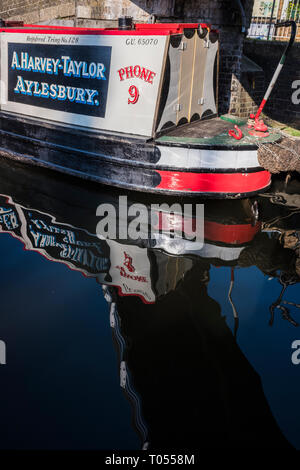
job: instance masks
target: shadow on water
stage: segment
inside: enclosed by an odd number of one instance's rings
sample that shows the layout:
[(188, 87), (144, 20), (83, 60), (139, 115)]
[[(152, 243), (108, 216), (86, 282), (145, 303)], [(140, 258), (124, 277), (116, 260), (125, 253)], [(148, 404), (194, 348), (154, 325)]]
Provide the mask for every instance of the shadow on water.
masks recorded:
[[(294, 191), (290, 195), (279, 181), (275, 190), (253, 200), (235, 201), (210, 201), (204, 203), (204, 244), (191, 241), (186, 237), (175, 240), (169, 227), (182, 226), (181, 215), (157, 214), (154, 233), (151, 238), (136, 240), (122, 239), (119, 232), (115, 241), (96, 237), (97, 207), (101, 204), (111, 204), (118, 214), (119, 195), (128, 195), (128, 204), (177, 202), (80, 182), (34, 168), (29, 169), (1, 159), (0, 166), (0, 231), (22, 242), (26, 251), (39, 254), (57, 266), (47, 286), (58, 290), (68, 275), (75, 286), (55, 301), (63, 304), (62, 319), (54, 315), (59, 327), (51, 326), (51, 333), (59, 331), (59, 337), (52, 340), (63, 348), (65, 336), (69, 342), (84, 327), (85, 341), (83, 347), (99, 338), (102, 357), (94, 357), (100, 351), (86, 350), (84, 358), (76, 364), (76, 359), (61, 360), (65, 353), (55, 358), (58, 371), (48, 370), (49, 362), (35, 366), (15, 361), (15, 368), (7, 375), (8, 385), (3, 388), (9, 411), (15, 407), (16, 391), (10, 394), (10, 387), (24, 387), (23, 382), (14, 378), (14, 374), (28, 376), (36, 390), (18, 399), (18, 412), (14, 417), (15, 428), (7, 434), (1, 431), (1, 448), (139, 448), (136, 435), (140, 437), (140, 447), (156, 449), (247, 448), (300, 448), (299, 433), (300, 409), (296, 407), (299, 373), (291, 360), (293, 340), (298, 340), (300, 261), (300, 186), (296, 181)], [(10, 252), (5, 259), (6, 239), (3, 234), (1, 298), (15, 291), (15, 302), (30, 305), (33, 297), (38, 295), (36, 286), (23, 290), (31, 266), (23, 267), (29, 259)], [(98, 313), (102, 323), (95, 323), (95, 308), (89, 290), (82, 292), (84, 306), (77, 311), (75, 303), (79, 302), (76, 290), (78, 272), (94, 280), (95, 295), (106, 299)], [(131, 404), (134, 434), (128, 431), (127, 403), (115, 394), (119, 379), (125, 395)], [(48, 385), (47, 374), (56, 379), (56, 391), (44, 401), (41, 397)], [(12, 328), (17, 339), (27, 334), (23, 316)], [(34, 332), (29, 333), (34, 345), (33, 335), (47, 334), (41, 320), (34, 316)], [(110, 324), (119, 360), (111, 355), (111, 336), (106, 333)], [(8, 320), (4, 312), (0, 318), (0, 337)], [(11, 416), (8, 411), (3, 417), (3, 430), (8, 427)], [(50, 354), (41, 344), (41, 361)], [(115, 415), (103, 412), (104, 407), (117, 409)], [(119, 213), (119, 227), (129, 223)], [(102, 377), (89, 382), (89, 374), (95, 378), (101, 369)], [(10, 368), (9, 361), (0, 371), (0, 375)], [(115, 372), (120, 364), (120, 380)], [(41, 404), (31, 403), (32, 396)], [(77, 376), (71, 377), (66, 367)], [(48, 306), (39, 299), (44, 310)], [(31, 316), (26, 307), (23, 314)], [(45, 413), (44, 406), (49, 407), (49, 414)], [(60, 386), (65, 390), (61, 397)]]

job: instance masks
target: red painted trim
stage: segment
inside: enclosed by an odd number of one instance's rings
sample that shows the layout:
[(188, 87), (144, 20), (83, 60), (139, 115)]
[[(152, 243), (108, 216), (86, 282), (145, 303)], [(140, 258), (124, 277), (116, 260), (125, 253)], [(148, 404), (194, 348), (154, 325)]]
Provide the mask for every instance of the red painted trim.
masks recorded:
[[(120, 30), (116, 28), (91, 28), (69, 27), (60, 26), (38, 25), (27, 24), (22, 27), (1, 28), (0, 32), (16, 33), (57, 34), (95, 35), (152, 35), (161, 35), (182, 34), (185, 29), (197, 29), (200, 23), (156, 23), (157, 24), (137, 23), (134, 30)], [(205, 28), (210, 28), (209, 24), (201, 23), (201, 26)]]
[[(248, 223), (242, 224), (223, 224), (223, 223), (206, 220), (204, 222), (204, 236), (205, 240), (213, 242), (221, 242), (230, 245), (239, 245), (247, 243), (253, 240), (254, 236), (261, 230), (261, 222), (259, 222), (254, 226)], [(196, 219), (194, 218), (190, 219), (188, 229), (186, 226), (187, 219), (183, 215), (161, 212), (157, 212), (158, 222), (154, 227), (157, 231), (168, 231), (172, 230), (181, 231), (187, 235), (190, 235), (196, 231)], [(191, 225), (192, 232), (190, 229)]]
[(255, 117), (255, 121), (257, 121), (258, 120), (261, 113), (267, 101), (265, 100), (267, 99), (263, 99), (259, 108)]
[(144, 36), (166, 36), (172, 34), (174, 34), (173, 31), (165, 29), (151, 30), (132, 30), (102, 29), (104, 30), (96, 29), (65, 28), (55, 29), (44, 29), (35, 27), (33, 28), (25, 28), (19, 29), (21, 28), (1, 28), (0, 32), (10, 33), (37, 34), (58, 34), (81, 35), (93, 35), (124, 36), (138, 36), (136, 35)]
[(248, 242), (252, 241), (255, 236), (261, 229), (261, 224), (260, 222), (253, 226), (250, 224), (226, 225), (221, 224), (216, 222), (206, 220), (204, 227), (204, 236), (206, 240), (217, 242), (220, 242), (231, 245), (241, 245)]
[(250, 173), (190, 173), (170, 171), (157, 171), (161, 177), (161, 183), (155, 188), (160, 189), (178, 191), (189, 193), (197, 192), (210, 193), (226, 193), (230, 194), (249, 193), (265, 188), (271, 183), (271, 174), (267, 171), (262, 171)]

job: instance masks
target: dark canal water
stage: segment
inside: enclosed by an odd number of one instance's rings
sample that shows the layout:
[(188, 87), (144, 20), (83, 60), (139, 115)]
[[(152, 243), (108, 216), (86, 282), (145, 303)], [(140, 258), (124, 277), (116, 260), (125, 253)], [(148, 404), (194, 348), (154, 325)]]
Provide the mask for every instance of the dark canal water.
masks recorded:
[[(184, 239), (175, 241), (165, 231), (162, 220), (158, 216), (156, 240), (101, 240), (96, 236), (97, 206), (106, 203), (116, 207), (123, 191), (82, 182), (33, 168), (23, 167), (6, 160), (0, 160), (0, 232), (1, 294), (0, 340), (6, 344), (6, 364), (0, 365), (0, 386), (1, 408), (0, 444), (1, 449), (141, 449), (144, 444), (152, 449), (253, 448), (300, 448), (300, 410), (299, 401), (300, 379), (300, 329), (297, 325), (300, 320), (300, 205), (300, 184), (292, 180), (286, 191), (280, 180), (270, 193), (250, 201), (204, 201), (204, 246)], [(127, 193), (129, 202), (148, 204), (169, 200)], [(165, 215), (168, 224), (179, 221)]]

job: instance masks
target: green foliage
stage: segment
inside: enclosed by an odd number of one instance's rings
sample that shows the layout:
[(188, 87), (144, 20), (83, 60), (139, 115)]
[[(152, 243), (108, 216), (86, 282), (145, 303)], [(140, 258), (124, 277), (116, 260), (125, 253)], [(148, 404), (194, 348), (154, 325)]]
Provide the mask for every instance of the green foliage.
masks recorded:
[(291, 135), (296, 137), (300, 137), (300, 131), (296, 129), (289, 127), (287, 127), (283, 129), (283, 131)]

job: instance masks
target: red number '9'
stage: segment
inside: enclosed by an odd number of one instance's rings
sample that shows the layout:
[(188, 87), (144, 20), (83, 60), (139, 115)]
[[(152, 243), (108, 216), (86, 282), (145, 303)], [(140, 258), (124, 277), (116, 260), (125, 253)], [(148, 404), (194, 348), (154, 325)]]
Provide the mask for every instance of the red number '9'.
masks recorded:
[(128, 104), (133, 104), (137, 103), (137, 102), (139, 98), (139, 92), (138, 88), (134, 85), (131, 85), (129, 89), (129, 94), (131, 98), (128, 99)]

